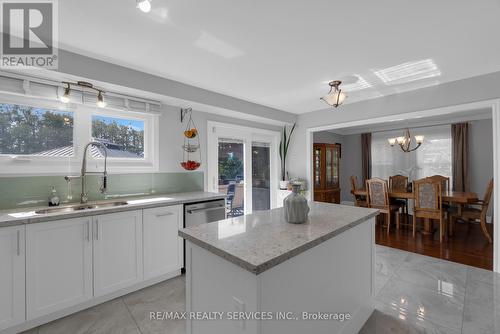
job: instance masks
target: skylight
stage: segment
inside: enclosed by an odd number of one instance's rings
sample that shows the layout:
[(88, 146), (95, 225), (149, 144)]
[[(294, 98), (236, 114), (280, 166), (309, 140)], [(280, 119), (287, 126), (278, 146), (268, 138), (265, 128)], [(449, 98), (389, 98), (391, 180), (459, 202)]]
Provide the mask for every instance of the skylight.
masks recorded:
[(394, 85), (404, 83), (440, 76), (441, 72), (432, 59), (423, 60), (412, 62), (408, 62), (398, 65), (379, 70), (373, 71), (374, 74), (383, 82), (388, 85)]

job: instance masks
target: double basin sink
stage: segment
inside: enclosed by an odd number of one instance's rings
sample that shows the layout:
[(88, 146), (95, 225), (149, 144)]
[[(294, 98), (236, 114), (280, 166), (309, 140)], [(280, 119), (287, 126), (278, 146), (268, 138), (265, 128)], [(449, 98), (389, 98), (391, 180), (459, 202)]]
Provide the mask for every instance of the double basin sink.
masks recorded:
[(92, 209), (105, 208), (123, 206), (129, 204), (128, 202), (124, 201), (120, 201), (116, 202), (110, 202), (94, 204), (81, 204), (68, 206), (48, 208), (35, 211), (35, 213), (39, 214), (62, 213), (66, 213), (85, 210)]

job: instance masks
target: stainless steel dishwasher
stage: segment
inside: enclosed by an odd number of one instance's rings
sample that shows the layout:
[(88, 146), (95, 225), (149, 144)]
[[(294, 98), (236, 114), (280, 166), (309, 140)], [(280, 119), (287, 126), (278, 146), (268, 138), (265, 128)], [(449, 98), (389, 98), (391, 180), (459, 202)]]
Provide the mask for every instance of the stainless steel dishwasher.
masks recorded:
[[(217, 221), (222, 220), (226, 218), (226, 199), (215, 200), (195, 203), (185, 204), (184, 207), (184, 227), (188, 227)], [(185, 241), (184, 242), (184, 268), (180, 271), (185, 272), (185, 258), (186, 254)]]
[(216, 221), (226, 219), (226, 205), (225, 199), (221, 199), (217, 200), (195, 203), (185, 204), (184, 209), (184, 221), (185, 227), (188, 227)]

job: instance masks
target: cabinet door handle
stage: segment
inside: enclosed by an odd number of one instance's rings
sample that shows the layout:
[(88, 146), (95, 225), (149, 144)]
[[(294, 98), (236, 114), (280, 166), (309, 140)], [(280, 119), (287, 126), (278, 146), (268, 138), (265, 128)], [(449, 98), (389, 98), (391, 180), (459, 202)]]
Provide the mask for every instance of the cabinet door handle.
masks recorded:
[(21, 248), (20, 241), (21, 243), (20, 236), (20, 230), (17, 230), (17, 252), (16, 250), (17, 256), (20, 256), (21, 252)]
[(90, 223), (91, 222), (87, 221), (86, 228), (86, 239), (89, 243), (90, 241)]
[(157, 219), (158, 218), (166, 216), (170, 216), (174, 214), (173, 212), (168, 212), (164, 213), (156, 214)]
[(97, 219), (95, 221), (95, 231), (96, 229), (95, 236), (96, 240), (99, 240), (99, 223)]

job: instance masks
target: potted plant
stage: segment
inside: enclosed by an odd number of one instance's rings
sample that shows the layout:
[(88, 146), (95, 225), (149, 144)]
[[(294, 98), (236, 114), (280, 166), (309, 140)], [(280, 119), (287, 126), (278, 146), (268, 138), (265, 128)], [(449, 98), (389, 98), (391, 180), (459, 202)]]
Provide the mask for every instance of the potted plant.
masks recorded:
[(286, 159), (290, 142), (290, 140), (296, 125), (296, 123), (294, 123), (289, 133), (287, 133), (287, 128), (285, 124), (280, 143), (279, 149), (279, 153), (281, 161), (281, 179), (279, 183), (280, 189), (287, 189), (288, 185), (287, 177), (286, 164)]

